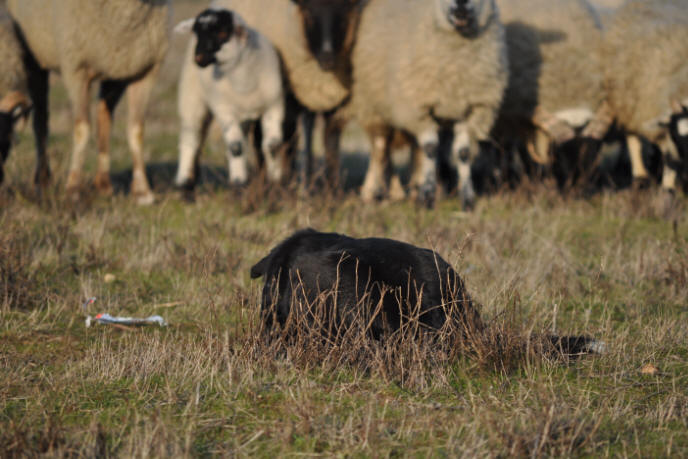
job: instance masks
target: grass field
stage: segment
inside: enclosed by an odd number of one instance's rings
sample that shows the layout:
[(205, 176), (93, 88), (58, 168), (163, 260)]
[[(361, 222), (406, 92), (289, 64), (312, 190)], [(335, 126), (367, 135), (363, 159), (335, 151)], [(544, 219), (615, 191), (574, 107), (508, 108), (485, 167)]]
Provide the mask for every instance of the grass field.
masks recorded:
[[(205, 180), (194, 203), (186, 203), (170, 187), (177, 156), (176, 81), (184, 40), (177, 37), (151, 105), (146, 137), (148, 169), (158, 200), (152, 207), (137, 207), (126, 194), (130, 165), (123, 125), (125, 106), (119, 109), (113, 137), (113, 176), (117, 192), (111, 199), (86, 194), (77, 205), (63, 196), (70, 146), (70, 114), (64, 91), (56, 77), (51, 96), (50, 158), (55, 180), (40, 203), (32, 190), (33, 146), (28, 128), (6, 164), (6, 179), (0, 197), (0, 456), (247, 456), (559, 456), (688, 456), (688, 228), (684, 210), (668, 221), (656, 208), (659, 192), (601, 192), (587, 199), (564, 198), (544, 183), (482, 197), (473, 213), (463, 213), (457, 200), (441, 200), (435, 210), (418, 209), (412, 202), (365, 205), (358, 200), (353, 186), (336, 199), (323, 193), (304, 198), (292, 190), (272, 191), (258, 197), (225, 188), (222, 144), (212, 136), (203, 159)], [(369, 362), (350, 358), (358, 349), (276, 349), (257, 337), (260, 282), (249, 280), (249, 268), (292, 231), (307, 226), (359, 236), (385, 236), (435, 249), (460, 272), (490, 325), (518, 344), (532, 333), (587, 334), (607, 342), (608, 353), (569, 361), (533, 352), (503, 353), (485, 358), (469, 354), (452, 360), (413, 344), (390, 354), (384, 347), (370, 342)], [(81, 303), (92, 295), (98, 298), (88, 311), (134, 316), (163, 315), (170, 326), (124, 329), (105, 326), (85, 327)], [(352, 185), (361, 181), (361, 159), (349, 156), (346, 169)], [(177, 19), (193, 14), (199, 3), (177, 3)], [(87, 170), (94, 172), (95, 154), (91, 154)]]

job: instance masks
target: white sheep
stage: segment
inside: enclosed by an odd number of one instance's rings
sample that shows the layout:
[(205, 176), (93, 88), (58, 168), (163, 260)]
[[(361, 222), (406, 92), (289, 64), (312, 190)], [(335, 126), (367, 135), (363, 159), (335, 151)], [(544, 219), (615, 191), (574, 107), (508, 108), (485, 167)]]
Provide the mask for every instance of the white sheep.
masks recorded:
[(588, 125), (604, 104), (604, 71), (598, 51), (602, 38), (602, 30), (600, 21), (592, 6), (585, 0), (498, 0), (502, 20), (505, 26), (510, 68), (509, 82), (494, 134), (505, 146), (512, 141), (526, 146), (532, 158), (543, 165), (551, 162), (550, 150), (552, 146), (571, 140), (586, 129), (586, 134), (600, 139), (605, 133), (607, 126)]
[(455, 133), (452, 148), (452, 160), (458, 164), (461, 193), (465, 205), (471, 205), (474, 195), (470, 174), (470, 164), (478, 150), (478, 141), (488, 138), (500, 106), (507, 81), (508, 69), (504, 32), (494, 0), (370, 0), (363, 10), (352, 55), (353, 79), (350, 102), (340, 112), (339, 116), (356, 119), (369, 134), (372, 146), (370, 164), (361, 192), (363, 199), (373, 199), (384, 188), (386, 163), (389, 150), (390, 128), (406, 132), (415, 143), (414, 172), (411, 181), (424, 201), (433, 202), (436, 183), (435, 155), (438, 147), (438, 132), (442, 119), (453, 124)]
[(261, 150), (266, 163), (268, 178), (273, 181), (279, 181), (282, 177), (282, 164), (275, 156), (282, 142), (282, 125), (285, 114), (285, 95), (279, 58), (275, 49), (266, 37), (247, 25), (238, 14), (225, 9), (210, 8), (200, 13), (197, 17), (181, 22), (174, 30), (180, 32), (193, 30), (194, 34), (188, 46), (181, 72), (178, 96), (178, 106), (181, 122), (179, 167), (175, 181), (176, 185), (188, 189), (193, 187), (196, 179), (196, 166), (209, 118), (214, 117), (220, 124), (227, 147), (230, 183), (234, 185), (244, 185), (248, 178), (245, 142), (242, 126), (246, 121), (260, 120), (262, 129), (262, 141)]
[(663, 153), (664, 161), (662, 188), (670, 192), (676, 191), (677, 176), (682, 166), (682, 159), (667, 127), (672, 113), (683, 114), (683, 106), (688, 106), (688, 9), (685, 0), (636, 0), (628, 2), (617, 10), (606, 29), (603, 47), (603, 57), (607, 66), (606, 81), (609, 107), (619, 126), (626, 130), (634, 180), (647, 180), (648, 174), (642, 162), (640, 137), (644, 138), (658, 145)]
[[(339, 136), (342, 126), (331, 115), (349, 96), (351, 82), (349, 52), (354, 41), (360, 12), (368, 0), (214, 0), (213, 6), (227, 8), (240, 14), (246, 22), (266, 36), (276, 47), (284, 64), (285, 73), (291, 90), (298, 102), (311, 112), (325, 113), (326, 144), (325, 149), (328, 175), (331, 181), (338, 181), (339, 159)], [(306, 146), (310, 145), (313, 117), (312, 113), (304, 122)], [(310, 157), (310, 147), (306, 152)]]
[(10, 150), (14, 129), (17, 122), (28, 117), (31, 105), (28, 97), (27, 76), (23, 59), (24, 52), (16, 36), (12, 22), (4, 11), (0, 11), (0, 183), (2, 183), (4, 176), (3, 166)]
[[(109, 175), (109, 141), (113, 111), (124, 90), (128, 89), (128, 120), (127, 135), (133, 162), (132, 194), (139, 203), (150, 203), (154, 200), (145, 173), (143, 154), (143, 118), (153, 84), (167, 50), (171, 10), (168, 0), (7, 0), (8, 8), (40, 68), (33, 70), (31, 93), (33, 103), (38, 155), (44, 159), (47, 130), (47, 109), (48, 71), (60, 71), (72, 106), (74, 122), (72, 159), (66, 186), (69, 192), (77, 191), (81, 186), (85, 150), (90, 133), (89, 100), (90, 85), (93, 80), (101, 80), (98, 109), (98, 168), (95, 180), (96, 187), (103, 193), (112, 193)], [(45, 170), (39, 174), (47, 181), (47, 160), (39, 160), (39, 166), (44, 164)]]

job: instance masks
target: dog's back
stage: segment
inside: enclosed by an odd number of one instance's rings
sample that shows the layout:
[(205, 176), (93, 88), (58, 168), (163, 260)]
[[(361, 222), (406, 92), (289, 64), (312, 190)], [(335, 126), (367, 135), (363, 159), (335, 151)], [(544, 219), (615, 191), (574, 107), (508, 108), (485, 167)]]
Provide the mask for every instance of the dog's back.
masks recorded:
[(370, 330), (376, 338), (386, 331), (395, 331), (404, 323), (418, 320), (422, 327), (437, 330), (445, 324), (448, 315), (464, 327), (469, 319), (475, 327), (479, 321), (478, 315), (460, 277), (448, 263), (433, 251), (390, 239), (375, 238), (357, 239), (334, 233), (322, 233), (309, 229), (296, 233), (281, 243), (251, 269), (252, 278), (265, 276), (262, 303), (264, 313), (274, 313), (279, 323), (283, 325), (297, 303), (313, 305), (319, 302), (324, 303), (328, 320), (334, 319), (337, 325), (349, 323), (356, 315), (370, 322)]

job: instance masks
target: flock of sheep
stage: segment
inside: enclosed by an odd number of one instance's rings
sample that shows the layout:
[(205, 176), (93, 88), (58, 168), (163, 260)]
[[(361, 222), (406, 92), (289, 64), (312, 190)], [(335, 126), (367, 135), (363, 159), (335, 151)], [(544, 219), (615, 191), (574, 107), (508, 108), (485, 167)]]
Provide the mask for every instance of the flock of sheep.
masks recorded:
[[(312, 161), (311, 142), (315, 113), (324, 115), (327, 177), (335, 183), (339, 174), (339, 138), (345, 123), (356, 121), (370, 137), (370, 162), (361, 191), (363, 200), (405, 194), (389, 162), (394, 146), (402, 142), (412, 147), (410, 192), (428, 206), (434, 202), (442, 167), (458, 176), (455, 186), (465, 206), (470, 207), (476, 198), (470, 168), (485, 141), (497, 145), (504, 155), (524, 154), (537, 164), (552, 164), (556, 149), (568, 143), (599, 146), (612, 127), (625, 135), (634, 181), (649, 180), (642, 156), (642, 142), (651, 142), (662, 151), (662, 188), (674, 195), (688, 163), (688, 4), (683, 0), (338, 0), (215, 0), (207, 10), (175, 27), (178, 32), (192, 31), (179, 82), (180, 141), (176, 185), (191, 190), (195, 184), (201, 147), (211, 119), (219, 122), (227, 149), (230, 182), (241, 185), (248, 180), (247, 139), (252, 137), (269, 181), (284, 181), (293, 169), (298, 119), (302, 121), (308, 171)], [(48, 132), (48, 73), (60, 71), (74, 112), (73, 148), (67, 186), (69, 193), (83, 187), (82, 170), (90, 129), (88, 104), (91, 82), (100, 81), (97, 121), (98, 162), (94, 186), (103, 193), (112, 193), (109, 175), (109, 140), (113, 109), (126, 90), (129, 101), (128, 139), (133, 161), (132, 195), (140, 204), (153, 202), (143, 163), (143, 121), (149, 95), (169, 44), (171, 9), (169, 0), (7, 0), (7, 11), (0, 14), (0, 181), (14, 125), (32, 112), (37, 154), (36, 183), (43, 186), (50, 178), (46, 147)]]

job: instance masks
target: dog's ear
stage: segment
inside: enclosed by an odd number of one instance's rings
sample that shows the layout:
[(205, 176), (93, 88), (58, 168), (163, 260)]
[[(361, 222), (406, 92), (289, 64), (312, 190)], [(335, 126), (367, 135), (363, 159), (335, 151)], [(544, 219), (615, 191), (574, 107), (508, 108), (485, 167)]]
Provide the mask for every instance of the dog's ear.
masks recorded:
[(182, 34), (185, 33), (189, 33), (192, 31), (195, 20), (195, 18), (188, 18), (178, 23), (174, 28), (174, 33)]

